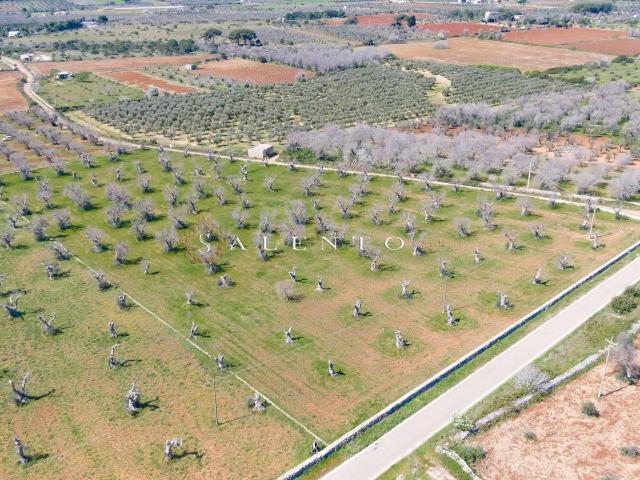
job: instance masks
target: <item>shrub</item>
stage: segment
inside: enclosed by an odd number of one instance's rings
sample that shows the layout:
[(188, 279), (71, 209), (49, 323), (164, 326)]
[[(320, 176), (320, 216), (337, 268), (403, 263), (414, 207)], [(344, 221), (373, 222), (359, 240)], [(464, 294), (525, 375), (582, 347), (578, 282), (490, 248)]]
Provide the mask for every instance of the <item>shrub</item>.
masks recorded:
[(628, 457), (635, 457), (640, 456), (640, 451), (637, 447), (633, 446), (626, 446), (619, 449), (621, 455)]
[(594, 403), (590, 401), (585, 401), (587, 402), (583, 402), (581, 410), (584, 415), (591, 417), (598, 417), (601, 415), (600, 414), (597, 408)]
[(623, 293), (612, 300), (611, 306), (614, 311), (619, 314), (625, 314), (630, 312), (634, 310), (637, 306), (637, 301), (634, 296)]
[(480, 446), (468, 445), (464, 445), (456, 448), (457, 453), (464, 459), (467, 464), (471, 465), (475, 463), (476, 461), (484, 459), (486, 457), (486, 453), (484, 449)]
[(524, 434), (524, 438), (529, 441), (535, 441), (537, 440), (537, 436), (534, 432), (530, 431), (525, 431)]

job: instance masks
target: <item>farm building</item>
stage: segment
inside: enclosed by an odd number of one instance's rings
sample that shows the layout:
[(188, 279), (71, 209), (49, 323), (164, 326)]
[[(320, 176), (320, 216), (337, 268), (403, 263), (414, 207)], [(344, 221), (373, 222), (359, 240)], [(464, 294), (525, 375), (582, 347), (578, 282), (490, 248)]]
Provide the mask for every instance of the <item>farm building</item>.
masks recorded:
[(64, 80), (73, 77), (73, 73), (69, 71), (61, 71), (57, 73), (55, 77), (58, 80)]
[(194, 64), (189, 63), (184, 65), (184, 69), (189, 70), (196, 70), (197, 68), (198, 67)]
[(20, 56), (20, 60), (23, 61), (28, 62), (33, 60), (33, 55), (31, 54), (21, 54)]
[(259, 144), (254, 146), (248, 150), (248, 157), (253, 158), (262, 159), (270, 157), (273, 153), (273, 146), (269, 144)]
[(14, 31), (8, 31), (7, 33), (7, 37), (10, 38), (19, 38), (23, 36), (21, 31), (17, 30), (12, 30)]

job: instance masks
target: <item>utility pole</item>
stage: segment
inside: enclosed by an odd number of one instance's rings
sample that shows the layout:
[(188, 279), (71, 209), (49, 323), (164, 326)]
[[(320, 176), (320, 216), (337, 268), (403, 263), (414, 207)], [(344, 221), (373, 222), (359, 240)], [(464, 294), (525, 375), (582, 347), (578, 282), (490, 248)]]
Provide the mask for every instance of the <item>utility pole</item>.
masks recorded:
[(598, 397), (599, 399), (602, 395), (602, 391), (603, 389), (606, 372), (610, 356), (611, 348), (613, 346), (617, 344), (610, 339), (606, 339), (607, 345), (607, 349), (605, 362), (604, 367), (602, 373), (601, 379), (598, 392)]
[(527, 184), (526, 189), (529, 190), (530, 186), (530, 181), (531, 177), (532, 169), (533, 158), (531, 158), (529, 163), (528, 174)]

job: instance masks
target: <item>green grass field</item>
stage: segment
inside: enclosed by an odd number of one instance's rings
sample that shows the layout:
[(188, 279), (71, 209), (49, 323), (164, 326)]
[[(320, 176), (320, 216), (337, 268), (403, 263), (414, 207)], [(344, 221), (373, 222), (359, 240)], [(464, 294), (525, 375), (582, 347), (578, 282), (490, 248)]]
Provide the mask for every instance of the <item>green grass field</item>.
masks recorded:
[(617, 81), (624, 81), (633, 86), (640, 86), (640, 75), (639, 62), (631, 57), (626, 63), (617, 62), (613, 62), (606, 66), (590, 65), (552, 69), (542, 73), (543, 77), (569, 82), (593, 84), (602, 84)]
[[(64, 80), (57, 80), (53, 77), (40, 81), (37, 92), (55, 108), (64, 110), (80, 108), (97, 103), (115, 101), (123, 98), (132, 99), (139, 99), (144, 97), (144, 93), (138, 89), (133, 88), (90, 73), (83, 72), (81, 78), (76, 77)], [(80, 72), (72, 72), (76, 75)]]
[[(256, 451), (250, 442), (263, 440), (251, 419), (231, 423), (242, 430), (222, 438), (212, 426), (211, 388), (186, 375), (215, 376), (222, 395), (228, 395), (227, 408), (241, 417), (243, 398), (251, 392), (237, 381), (236, 373), (325, 440), (329, 442), (601, 263), (636, 238), (635, 225), (598, 212), (596, 230), (605, 234), (606, 247), (593, 251), (584, 233), (578, 229), (582, 212), (566, 205), (555, 209), (533, 202), (533, 216), (521, 218), (515, 198), (496, 203), (495, 231), (485, 231), (475, 215), (479, 194), (468, 190), (455, 194), (441, 187), (444, 202), (429, 225), (422, 222), (421, 205), (429, 197), (420, 185), (408, 182), (397, 214), (383, 213), (384, 225), (372, 225), (368, 215), (373, 206), (387, 203), (396, 179), (373, 178), (350, 218), (340, 218), (335, 196), (346, 196), (359, 179), (327, 173), (311, 197), (303, 197), (300, 182), (311, 174), (303, 169), (292, 172), (277, 166), (249, 165), (249, 181), (241, 186), (250, 202), (246, 229), (236, 230), (230, 216), (240, 205), (239, 195), (233, 195), (224, 178), (238, 175), (240, 163), (223, 162), (222, 180), (215, 180), (212, 166), (204, 157), (172, 155), (173, 170), (182, 170), (187, 183), (177, 187), (182, 210), (195, 182), (201, 179), (209, 196), (198, 201), (199, 214), (185, 214), (187, 228), (178, 231), (181, 242), (176, 252), (164, 254), (153, 237), (168, 226), (162, 188), (174, 182), (171, 173), (162, 173), (154, 151), (131, 153), (115, 164), (103, 159), (92, 170), (70, 163), (79, 178), (57, 177), (47, 170), (38, 171), (39, 178), (47, 177), (54, 192), (52, 211), (43, 210), (35, 195), (38, 183), (21, 181), (16, 175), (4, 176), (3, 221), (15, 195), (28, 194), (35, 215), (48, 217), (62, 207), (71, 210), (73, 228), (62, 231), (50, 225), (48, 234), (65, 245), (93, 269), (105, 271), (107, 278), (181, 333), (177, 334), (139, 307), (117, 313), (114, 290), (97, 294), (89, 272), (71, 260), (60, 265), (66, 277), (48, 282), (43, 267), (45, 245), (31, 242), (23, 220), (16, 245), (0, 266), (11, 278), (2, 288), (29, 288), (23, 318), (11, 322), (14, 327), (1, 351), (10, 376), (17, 377), (28, 365), (12, 360), (24, 344), (35, 350), (42, 340), (66, 342), (64, 361), (59, 367), (47, 366), (48, 349), (42, 348), (33, 362), (34, 390), (39, 388), (36, 378), (48, 378), (42, 389), (63, 388), (65, 363), (86, 364), (86, 380), (70, 372), (68, 381), (85, 382), (87, 398), (104, 397), (103, 389), (124, 394), (132, 375), (140, 378), (143, 395), (178, 395), (185, 381), (202, 406), (193, 408), (201, 416), (187, 436), (205, 455), (200, 460), (190, 456), (178, 468), (188, 470), (197, 459), (211, 471), (237, 471), (242, 478), (248, 461), (237, 449)], [(302, 200), (311, 218), (311, 199), (318, 200), (322, 217), (347, 228), (347, 238), (359, 234), (371, 237), (373, 246), (382, 251), (380, 271), (374, 273), (353, 247), (324, 248), (311, 223), (304, 227), (306, 250), (291, 251), (276, 233), (269, 241), (282, 247), (267, 263), (258, 261), (252, 242), (262, 212), (272, 212), (277, 226), (286, 221), (292, 200)], [(157, 218), (147, 225), (148, 239), (137, 243), (129, 227), (134, 212), (125, 212), (123, 228), (111, 228), (105, 222), (105, 186), (113, 182), (115, 167), (122, 167), (123, 179), (119, 184), (134, 200), (144, 197), (153, 201)], [(193, 227), (209, 215), (220, 223), (222, 231), (235, 231), (248, 250), (230, 250), (221, 242), (220, 264), (235, 284), (234, 288), (218, 289), (198, 261), (198, 249), (203, 248)], [(311, 439), (269, 407), (264, 427), (286, 437), (289, 446), (265, 456), (263, 470), (273, 476), (307, 455)], [(150, 465), (164, 476), (160, 448), (149, 439), (156, 437), (135, 425), (126, 429), (141, 446), (121, 452), (123, 466), (140, 461), (140, 472)], [(18, 429), (27, 444), (31, 432), (35, 449), (54, 455), (68, 442), (40, 426), (14, 421), (4, 428)], [(123, 340), (122, 357), (141, 361), (111, 373), (105, 367), (110, 342), (105, 329), (110, 318), (131, 335)], [(26, 407), (52, 409), (57, 419), (72, 411), (87, 412), (88, 406), (71, 396), (58, 401), (56, 394)], [(212, 362), (179, 337), (188, 335), (192, 319), (203, 332), (194, 343), (214, 355), (223, 351), (231, 367), (219, 373)], [(425, 256), (413, 258), (403, 226), (403, 214), (414, 214), (424, 239)], [(455, 276), (447, 283), (447, 296), (460, 322), (447, 327), (442, 309), (445, 284), (438, 274), (437, 262), (446, 257)], [(41, 333), (33, 314), (40, 308), (57, 311), (60, 325), (70, 325), (52, 339)], [(297, 265), (299, 301), (287, 303), (276, 296), (273, 284), (288, 280), (287, 271)], [(92, 209), (79, 212), (62, 193), (73, 182), (91, 195)], [(92, 253), (84, 232), (89, 225), (105, 231), (106, 252)], [(142, 195), (137, 188), (133, 160), (141, 160), (155, 190)], [(89, 426), (112, 428), (104, 417), (82, 416), (73, 429), (91, 438)], [(496, 289), (506, 289), (515, 307), (506, 312), (495, 308)], [(113, 248), (123, 241), (129, 245), (128, 263), (114, 267)], [(156, 351), (181, 358), (183, 363), (166, 358), (157, 371), (147, 367)], [(465, 217), (471, 221), (471, 236), (462, 239), (456, 232), (455, 219)], [(384, 239), (398, 235), (408, 244), (394, 253), (385, 249)], [(516, 236), (520, 249), (509, 255), (503, 247), (506, 230)], [(560, 253), (568, 254), (576, 268), (559, 272), (554, 265)], [(410, 345), (399, 352), (393, 346), (393, 330), (400, 329)], [(406, 277), (416, 292), (410, 300), (399, 298), (400, 283)], [(534, 223), (544, 223), (547, 238), (534, 241), (528, 228)], [(224, 187), (229, 204), (220, 207), (211, 193), (215, 187)], [(361, 297), (365, 315), (354, 321), (350, 306)], [(538, 267), (544, 268), (545, 286), (534, 286), (530, 280)], [(331, 379), (325, 371), (328, 357), (344, 375)], [(276, 192), (267, 192), (262, 182), (267, 175), (276, 176)], [(294, 346), (284, 345), (283, 329), (293, 326)], [(328, 289), (321, 294), (314, 291), (316, 275), (321, 274)], [(118, 387), (102, 385), (100, 378), (118, 374)], [(186, 290), (193, 291), (198, 305), (189, 308), (184, 303)], [(480, 247), (484, 260), (478, 267), (473, 264), (473, 247)], [(209, 449), (224, 451), (225, 465), (217, 464)], [(7, 453), (0, 467), (13, 473), (12, 456)], [(141, 260), (150, 260), (152, 276), (141, 274)], [(122, 397), (112, 399), (111, 416), (116, 416)], [(198, 179), (191, 174), (198, 165), (206, 174)], [(46, 302), (39, 291), (58, 291)], [(98, 468), (110, 460), (97, 452)], [(43, 469), (36, 478), (56, 478)], [(99, 181), (99, 187), (89, 185), (93, 174)], [(204, 443), (205, 436), (223, 444)], [(250, 474), (261, 471), (254, 464)]]

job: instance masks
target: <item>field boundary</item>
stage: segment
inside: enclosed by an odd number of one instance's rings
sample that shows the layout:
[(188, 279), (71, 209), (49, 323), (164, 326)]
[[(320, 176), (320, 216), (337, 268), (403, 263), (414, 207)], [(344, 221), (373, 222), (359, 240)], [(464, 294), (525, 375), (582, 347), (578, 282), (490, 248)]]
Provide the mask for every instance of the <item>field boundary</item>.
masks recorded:
[(504, 339), (554, 305), (588, 281), (600, 274), (640, 247), (640, 240), (631, 245), (544, 303), (501, 332), (425, 381), (373, 416), (363, 422), (327, 446), (322, 450), (279, 477), (279, 480), (293, 480), (321, 461), (327, 458), (351, 441), (360, 434), (372, 427), (393, 413), (433, 387), (500, 341)]

